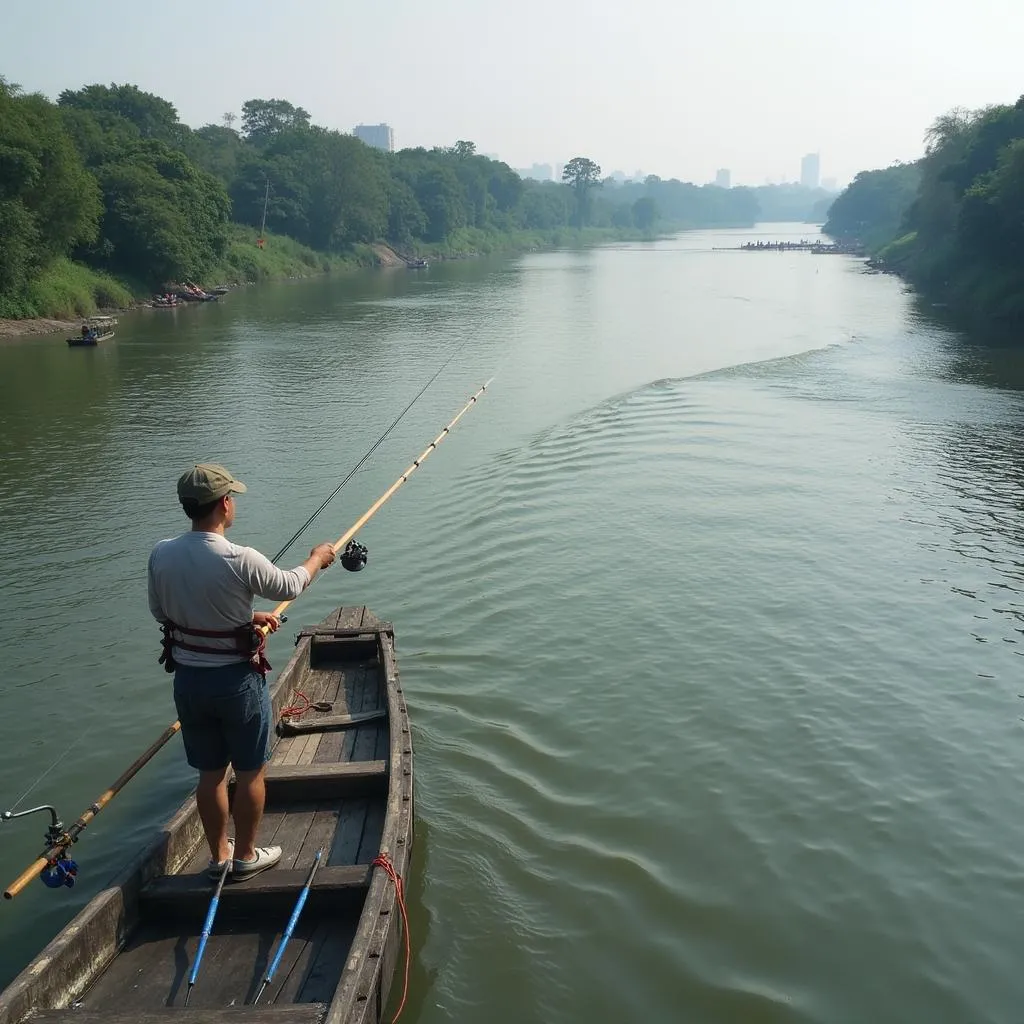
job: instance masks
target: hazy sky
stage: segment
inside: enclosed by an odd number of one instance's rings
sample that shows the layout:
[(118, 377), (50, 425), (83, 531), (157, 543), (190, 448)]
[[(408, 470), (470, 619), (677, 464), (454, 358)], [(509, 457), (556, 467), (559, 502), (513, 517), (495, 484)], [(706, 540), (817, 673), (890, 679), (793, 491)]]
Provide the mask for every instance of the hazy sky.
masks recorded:
[(704, 183), (718, 167), (730, 167), (734, 184), (795, 179), (803, 153), (821, 151), (822, 175), (844, 182), (860, 170), (918, 157), (929, 122), (951, 107), (1014, 101), (1023, 90), (1024, 0), (696, 0), (290, 0), (178, 0), (171, 4), (134, 0), (0, 0), (0, 75), (49, 96), (93, 82), (131, 82), (174, 102), (183, 121), (197, 128), (254, 97), (287, 99), (309, 110), (317, 124), (349, 131), (359, 122), (392, 124), (398, 146), (449, 144), (467, 138), (517, 168), (586, 154), (608, 172), (637, 170)]

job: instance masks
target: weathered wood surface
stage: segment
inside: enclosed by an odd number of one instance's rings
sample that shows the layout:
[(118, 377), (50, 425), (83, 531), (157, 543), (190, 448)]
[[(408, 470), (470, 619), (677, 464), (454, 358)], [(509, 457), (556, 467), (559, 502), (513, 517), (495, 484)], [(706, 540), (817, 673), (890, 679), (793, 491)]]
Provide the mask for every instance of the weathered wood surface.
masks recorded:
[[(187, 1011), (181, 1008), (185, 982), (213, 884), (204, 873), (208, 856), (193, 800), (188, 800), (133, 872), (92, 902), (49, 947), (58, 955), (44, 963), (42, 955), (0, 995), (0, 1024), (22, 1021), (31, 1007), (39, 1020), (79, 1022), (161, 1021), (170, 1013), (188, 1020), (232, 1021), (239, 1011), (253, 1021), (320, 1021), (327, 1003), (332, 1024), (379, 1021), (402, 935), (392, 887), (383, 872), (368, 865), (379, 851), (387, 851), (402, 875), (407, 871), (412, 825), (411, 751), (407, 714), (398, 678), (391, 627), (360, 607), (339, 609), (316, 629), (345, 631), (345, 639), (329, 639), (322, 631), (300, 643), (271, 693), (276, 717), (300, 689), (312, 700), (330, 700), (335, 717), (348, 719), (345, 728), (299, 732), (278, 739), (268, 771), (268, 804), (256, 842), (283, 846), (281, 865), (252, 879), (226, 886), (218, 919), (205, 956), (200, 980)], [(256, 1009), (242, 1005), (254, 995), (309, 866), (321, 846), (329, 851), (274, 983)], [(360, 992), (341, 993), (345, 976), (354, 972)], [(287, 1008), (294, 1016), (263, 1017), (268, 1011)], [(50, 1009), (81, 998), (81, 1005), (73, 1010)], [(282, 912), (262, 912), (281, 899)], [(310, 668), (310, 651), (316, 647), (318, 664)], [(354, 899), (355, 911), (343, 910)]]
[[(327, 1024), (378, 1024), (382, 1021), (401, 944), (402, 926), (393, 885), (385, 873), (379, 870), (374, 873), (355, 937), (327, 1017)], [(383, 689), (389, 716), (388, 746), (389, 786), (378, 849), (380, 854), (389, 856), (400, 877), (406, 878), (410, 864), (413, 833), (412, 743), (407, 707), (399, 676), (392, 638), (386, 638), (381, 645), (384, 679)]]
[[(235, 906), (242, 910), (258, 905), (268, 896), (283, 895), (294, 897), (305, 883), (308, 870), (274, 868), (249, 879), (230, 882), (224, 886), (221, 896), (221, 907)], [(191, 904), (190, 910), (200, 907), (203, 913), (211, 898), (213, 885), (212, 880), (204, 873), (167, 876), (153, 881), (140, 893), (140, 902), (147, 911), (165, 912), (168, 907), (180, 908), (185, 904)], [(310, 903), (316, 897), (335, 890), (368, 889), (372, 869), (368, 863), (341, 866), (325, 866), (318, 870), (310, 890)]]
[[(388, 778), (386, 761), (354, 761), (330, 764), (319, 764), (314, 768), (308, 761), (301, 763), (269, 764), (266, 774), (267, 803), (278, 803), (292, 799), (335, 799), (356, 795), (371, 795), (385, 792)], [(315, 735), (308, 737), (304, 736), (297, 738), (302, 742), (320, 739)]]
[(283, 735), (296, 735), (314, 732), (324, 732), (349, 728), (353, 726), (386, 718), (386, 709), (380, 708), (369, 711), (343, 714), (327, 714), (310, 711), (302, 718), (283, 718), (278, 727), (278, 732)]
[(28, 1024), (114, 1024), (164, 1024), (170, 1021), (179, 1021), (183, 1024), (233, 1024), (237, 1022), (251, 1022), (255, 1024), (320, 1024), (326, 1014), (326, 1006), (322, 1003), (307, 1002), (267, 1006), (240, 1006), (209, 1009), (167, 1007), (141, 1011), (111, 1012), (97, 1012), (74, 1008), (36, 1011), (29, 1019)]

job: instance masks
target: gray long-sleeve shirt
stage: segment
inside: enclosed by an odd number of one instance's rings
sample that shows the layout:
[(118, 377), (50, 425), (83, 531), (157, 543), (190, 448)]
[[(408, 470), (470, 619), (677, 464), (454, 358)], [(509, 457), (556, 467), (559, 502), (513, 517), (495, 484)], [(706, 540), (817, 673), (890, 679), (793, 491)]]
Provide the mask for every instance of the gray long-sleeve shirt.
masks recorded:
[[(234, 545), (221, 534), (191, 531), (172, 539), (160, 541), (150, 555), (148, 569), (149, 607), (154, 617), (162, 623), (168, 621), (187, 628), (220, 631), (245, 625), (252, 621), (254, 595), (281, 602), (296, 598), (310, 582), (310, 575), (302, 565), (287, 571), (278, 568), (254, 548)], [(237, 650), (233, 639), (186, 636), (182, 637), (186, 643), (225, 650), (223, 654), (192, 652), (175, 647), (174, 656), (178, 664), (202, 667), (215, 667), (246, 660)]]

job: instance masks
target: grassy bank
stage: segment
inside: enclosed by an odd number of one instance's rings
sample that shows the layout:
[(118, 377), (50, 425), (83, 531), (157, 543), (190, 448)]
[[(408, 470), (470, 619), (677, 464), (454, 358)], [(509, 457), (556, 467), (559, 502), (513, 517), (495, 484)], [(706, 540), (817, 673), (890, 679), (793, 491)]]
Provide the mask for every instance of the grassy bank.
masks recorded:
[(342, 256), (315, 251), (286, 236), (266, 234), (266, 246), (261, 250), (257, 245), (258, 231), (235, 223), (231, 228), (228, 247), (223, 259), (204, 276), (204, 283), (210, 286), (218, 284), (242, 284), (309, 276), (322, 273), (376, 266), (376, 258), (368, 245), (357, 246), (351, 253)]
[(123, 283), (104, 273), (92, 270), (61, 256), (36, 278), (21, 296), (0, 299), (0, 318), (23, 319), (46, 317), (61, 319), (73, 319), (94, 314), (100, 309), (125, 308), (133, 303), (132, 291)]
[[(325, 273), (377, 267), (380, 261), (370, 245), (360, 244), (344, 255), (320, 253), (286, 236), (267, 234), (264, 248), (257, 247), (257, 230), (234, 223), (230, 228), (228, 246), (221, 260), (203, 275), (200, 285), (235, 285), (312, 276)], [(140, 283), (120, 280), (62, 257), (53, 263), (19, 299), (0, 300), (0, 319), (27, 321), (45, 318), (69, 321), (104, 311), (125, 309), (149, 299), (152, 291)], [(450, 259), (561, 248), (577, 248), (624, 241), (651, 240), (672, 230), (663, 225), (657, 235), (630, 228), (558, 228), (547, 230), (500, 232), (464, 227), (444, 243), (418, 243), (396, 247), (405, 254), (437, 259)]]
[[(19, 297), (0, 298), (0, 319), (16, 321), (40, 320), (71, 321), (103, 311), (123, 310), (150, 299), (152, 290), (141, 283), (119, 279), (63, 257), (53, 262)], [(285, 236), (267, 235), (264, 249), (256, 247), (257, 231), (240, 225), (231, 225), (227, 249), (222, 259), (205, 274), (201, 283), (211, 287), (218, 284), (242, 284), (303, 277), (329, 272), (376, 266), (376, 258), (370, 246), (359, 246), (352, 252), (343, 256), (317, 252)]]
[(631, 228), (589, 227), (581, 229), (561, 227), (547, 230), (526, 230), (507, 232), (494, 232), (473, 228), (464, 228), (455, 232), (443, 243), (416, 242), (406, 246), (395, 246), (402, 252), (427, 258), (444, 259), (464, 258), (502, 253), (528, 252), (545, 249), (586, 247), (618, 241), (632, 241), (651, 240), (664, 232), (665, 228), (655, 234)]

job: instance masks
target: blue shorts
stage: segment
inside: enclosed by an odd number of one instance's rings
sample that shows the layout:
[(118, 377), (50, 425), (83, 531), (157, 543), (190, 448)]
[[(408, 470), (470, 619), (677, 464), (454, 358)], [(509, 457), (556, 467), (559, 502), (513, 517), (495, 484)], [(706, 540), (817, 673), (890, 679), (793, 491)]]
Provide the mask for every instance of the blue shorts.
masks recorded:
[(239, 662), (216, 668), (176, 667), (174, 679), (174, 697), (188, 764), (199, 771), (213, 771), (226, 768), (230, 763), (236, 772), (258, 770), (269, 760), (272, 714), (268, 688), (264, 677), (247, 662)]

